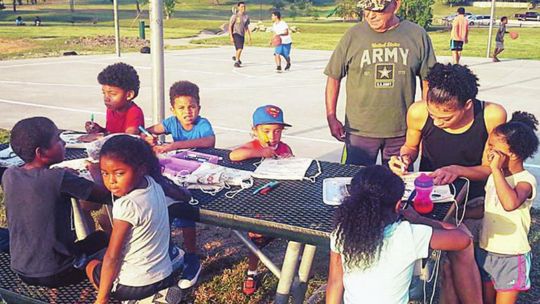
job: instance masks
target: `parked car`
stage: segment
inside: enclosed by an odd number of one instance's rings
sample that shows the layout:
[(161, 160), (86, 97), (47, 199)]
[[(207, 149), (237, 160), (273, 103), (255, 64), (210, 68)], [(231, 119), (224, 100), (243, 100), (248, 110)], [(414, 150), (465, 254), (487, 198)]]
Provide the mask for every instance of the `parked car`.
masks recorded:
[[(443, 22), (452, 22), (453, 20), (457, 15), (458, 14), (453, 14), (442, 18)], [(471, 15), (473, 14), (468, 12), (466, 13), (465, 14), (466, 17)]]
[(540, 13), (536, 12), (524, 12), (526, 13), (515, 14), (515, 16), (518, 20), (523, 21), (540, 21)]
[(469, 22), (469, 25), (489, 25), (490, 23), (490, 15), (470, 15), (466, 17)]

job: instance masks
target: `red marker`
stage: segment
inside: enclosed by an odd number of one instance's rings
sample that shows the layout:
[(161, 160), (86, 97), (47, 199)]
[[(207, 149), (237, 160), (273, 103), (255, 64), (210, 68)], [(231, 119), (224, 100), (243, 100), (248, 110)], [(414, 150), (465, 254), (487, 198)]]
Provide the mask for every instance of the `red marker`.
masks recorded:
[(265, 195), (267, 194), (272, 190), (279, 186), (280, 183), (276, 181), (276, 182), (262, 189), (259, 193), (263, 195)]

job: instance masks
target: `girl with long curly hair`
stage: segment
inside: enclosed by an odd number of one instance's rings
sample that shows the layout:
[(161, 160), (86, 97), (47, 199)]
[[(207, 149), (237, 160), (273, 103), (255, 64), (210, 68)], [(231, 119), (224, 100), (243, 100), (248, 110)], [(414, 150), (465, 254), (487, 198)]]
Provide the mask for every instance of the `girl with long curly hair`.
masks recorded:
[[(357, 173), (351, 184), (350, 194), (338, 208), (335, 217), (336, 229), (332, 232), (330, 263), (326, 299), (327, 304), (352, 303), (407, 303), (409, 299), (408, 290), (412, 278), (415, 261), (428, 256), (429, 248), (452, 251), (458, 253), (449, 260), (458, 259), (463, 266), (474, 266), (474, 257), (470, 235), (466, 229), (439, 222), (420, 216), (411, 208), (400, 210), (401, 199), (404, 191), (403, 181), (385, 166), (369, 166)], [(462, 300), (462, 303), (481, 303), (481, 291), (479, 274), (470, 268), (467, 275), (476, 277), (479, 283), (462, 292), (468, 293), (469, 297)], [(401, 220), (399, 215), (403, 216), (406, 220)]]

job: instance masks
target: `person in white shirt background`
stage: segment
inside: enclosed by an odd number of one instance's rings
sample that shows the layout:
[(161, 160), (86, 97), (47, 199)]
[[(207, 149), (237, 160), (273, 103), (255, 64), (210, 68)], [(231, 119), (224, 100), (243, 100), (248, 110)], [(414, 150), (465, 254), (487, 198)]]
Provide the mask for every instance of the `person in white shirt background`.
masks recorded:
[(277, 65), (276, 72), (282, 72), (281, 63), (281, 55), (286, 61), (286, 65), (284, 69), (285, 71), (289, 70), (291, 66), (290, 53), (292, 44), (292, 40), (289, 28), (286, 22), (281, 19), (281, 13), (278, 11), (273, 11), (271, 17), (273, 22), (272, 29), (275, 35), (273, 36), (271, 44), (275, 47), (274, 55), (276, 64)]

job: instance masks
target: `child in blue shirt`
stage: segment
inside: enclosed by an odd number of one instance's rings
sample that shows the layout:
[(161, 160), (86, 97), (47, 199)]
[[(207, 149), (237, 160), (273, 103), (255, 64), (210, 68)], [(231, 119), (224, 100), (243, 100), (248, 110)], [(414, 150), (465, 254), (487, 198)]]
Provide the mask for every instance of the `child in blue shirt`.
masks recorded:
[[(171, 86), (169, 95), (170, 95), (171, 110), (174, 115), (167, 118), (161, 123), (148, 128), (149, 132), (154, 135), (167, 134), (171, 134), (173, 138), (174, 142), (160, 145), (156, 145), (156, 137), (147, 136), (145, 139), (152, 145), (155, 153), (162, 153), (178, 149), (193, 148), (212, 148), (215, 144), (215, 137), (214, 132), (210, 123), (207, 119), (199, 116), (200, 106), (199, 87), (195, 84), (188, 81), (178, 81)], [(192, 287), (196, 282), (201, 270), (200, 260), (196, 254), (196, 227), (194, 221), (182, 219), (175, 219), (176, 227), (181, 227), (183, 233), (185, 254), (184, 259), (185, 267), (179, 284), (180, 288), (185, 289)]]
[(194, 148), (212, 148), (215, 144), (215, 134), (209, 121), (205, 118), (199, 116), (200, 108), (199, 87), (195, 84), (188, 81), (178, 81), (171, 86), (169, 95), (170, 95), (171, 110), (174, 115), (167, 118), (161, 123), (148, 128), (149, 132), (155, 135), (166, 134), (171, 134), (173, 138), (174, 142), (161, 145), (156, 145), (156, 138), (146, 138), (149, 143), (154, 146), (154, 150), (157, 154), (179, 149)]

